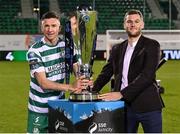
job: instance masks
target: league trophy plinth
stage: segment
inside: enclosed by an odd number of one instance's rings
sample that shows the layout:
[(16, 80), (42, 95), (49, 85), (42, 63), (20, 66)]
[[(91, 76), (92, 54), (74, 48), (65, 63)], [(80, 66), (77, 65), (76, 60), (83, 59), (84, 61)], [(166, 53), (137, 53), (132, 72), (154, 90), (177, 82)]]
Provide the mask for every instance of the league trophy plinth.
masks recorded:
[[(96, 40), (97, 36), (96, 31), (96, 22), (97, 16), (96, 11), (89, 11), (88, 9), (84, 9), (80, 11), (77, 11), (77, 18), (79, 26), (79, 44), (76, 44), (78, 49), (79, 47), (80, 49), (81, 56), (78, 68), (78, 75), (80, 76), (84, 75), (86, 79), (90, 79), (90, 78), (92, 75), (92, 69), (94, 58), (94, 53), (96, 46)], [(98, 98), (98, 93), (94, 93), (92, 92), (90, 87), (88, 85), (87, 88), (82, 90), (82, 92), (80, 93), (71, 93), (69, 99), (71, 101), (78, 101), (76, 102), (85, 101), (85, 102), (92, 101), (99, 101)]]

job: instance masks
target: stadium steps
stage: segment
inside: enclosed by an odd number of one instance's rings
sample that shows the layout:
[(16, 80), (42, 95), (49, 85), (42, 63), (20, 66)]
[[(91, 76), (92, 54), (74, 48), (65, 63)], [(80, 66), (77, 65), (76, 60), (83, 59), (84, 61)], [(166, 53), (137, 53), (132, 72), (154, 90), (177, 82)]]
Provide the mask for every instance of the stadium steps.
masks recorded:
[(21, 6), (22, 14), (22, 18), (33, 18), (34, 17), (33, 14), (33, 6), (32, 8), (33, 4), (31, 0), (21, 0)]
[(163, 18), (161, 19), (167, 18), (163, 11), (162, 11), (158, 1), (156, 0), (150, 0), (146, 2), (148, 3), (146, 4), (148, 4), (150, 9), (151, 9), (152, 16), (156, 18)]
[(59, 15), (60, 13), (59, 5), (57, 0), (49, 0), (49, 10), (52, 11), (56, 11)]
[(172, 20), (177, 20), (178, 12), (177, 8), (176, 7), (172, 1), (171, 2), (171, 15), (169, 15), (169, 1), (159, 1), (161, 7), (166, 14), (167, 14), (168, 18), (171, 17)]

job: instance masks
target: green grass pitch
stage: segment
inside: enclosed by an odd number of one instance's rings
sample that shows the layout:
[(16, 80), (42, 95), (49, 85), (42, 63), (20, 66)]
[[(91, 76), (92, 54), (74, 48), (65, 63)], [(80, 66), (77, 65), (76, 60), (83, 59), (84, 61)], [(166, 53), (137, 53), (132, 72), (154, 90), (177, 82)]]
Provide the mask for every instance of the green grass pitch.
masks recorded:
[[(16, 62), (0, 61), (0, 133), (26, 133), (27, 115), (27, 107), (29, 87), (29, 67), (27, 62)], [(180, 85), (180, 61), (171, 60), (173, 61), (167, 61), (157, 72), (157, 79), (161, 79), (161, 85), (165, 88), (165, 92), (162, 96), (166, 106), (163, 110), (163, 133), (167, 133), (171, 132), (172, 133), (180, 132), (180, 95), (179, 91)], [(93, 68), (94, 73), (93, 75), (94, 79), (96, 78), (105, 62), (106, 61), (95, 61)], [(110, 87), (110, 84), (107, 84), (104, 88), (102, 92), (107, 92)]]

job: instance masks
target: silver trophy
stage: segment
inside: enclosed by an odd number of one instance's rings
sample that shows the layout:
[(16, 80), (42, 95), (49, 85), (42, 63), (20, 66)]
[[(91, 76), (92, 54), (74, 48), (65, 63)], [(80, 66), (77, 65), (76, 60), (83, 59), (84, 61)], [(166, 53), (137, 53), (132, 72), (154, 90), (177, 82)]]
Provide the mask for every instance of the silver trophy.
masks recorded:
[[(97, 36), (96, 29), (97, 17), (97, 13), (96, 11), (92, 11), (86, 10), (82, 9), (84, 10), (77, 11), (78, 30), (79, 39), (78, 43), (74, 44), (76, 45), (75, 47), (80, 51), (79, 54), (80, 55), (79, 60), (78, 72), (76, 73), (80, 76), (85, 75), (86, 79), (90, 79), (90, 78), (92, 75), (92, 69), (94, 58), (94, 53), (96, 46), (96, 40)], [(98, 100), (97, 93), (93, 93), (91, 92), (91, 88), (88, 86), (81, 92), (83, 93), (75, 94), (76, 93), (71, 93), (69, 99), (72, 101), (93, 101)], [(77, 40), (77, 35), (76, 38)]]

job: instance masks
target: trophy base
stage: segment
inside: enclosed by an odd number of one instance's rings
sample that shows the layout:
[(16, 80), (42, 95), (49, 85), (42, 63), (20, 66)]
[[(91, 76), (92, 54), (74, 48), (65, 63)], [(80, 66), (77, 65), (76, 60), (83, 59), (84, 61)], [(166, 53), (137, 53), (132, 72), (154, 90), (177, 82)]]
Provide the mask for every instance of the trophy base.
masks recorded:
[(93, 93), (87, 92), (89, 93), (85, 92), (86, 93), (81, 92), (83, 93), (74, 94), (70, 94), (69, 99), (70, 101), (77, 102), (89, 102), (96, 101), (100, 101), (102, 100), (98, 99), (98, 93)]

